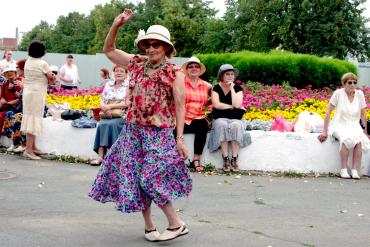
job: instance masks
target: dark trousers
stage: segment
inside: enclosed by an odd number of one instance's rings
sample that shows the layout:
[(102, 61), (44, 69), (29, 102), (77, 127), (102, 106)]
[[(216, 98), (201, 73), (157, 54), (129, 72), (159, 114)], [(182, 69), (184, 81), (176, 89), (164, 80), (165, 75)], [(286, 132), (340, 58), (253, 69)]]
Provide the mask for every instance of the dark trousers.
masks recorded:
[(65, 90), (68, 90), (77, 89), (77, 86), (71, 86), (61, 85), (61, 88)]
[[(193, 119), (190, 125), (184, 124), (184, 134), (189, 133), (193, 133), (195, 134), (194, 145), (194, 154), (196, 154), (201, 155), (206, 142), (207, 135), (208, 129), (208, 122), (204, 119)], [(176, 130), (175, 128), (174, 133), (175, 139), (176, 137)]]

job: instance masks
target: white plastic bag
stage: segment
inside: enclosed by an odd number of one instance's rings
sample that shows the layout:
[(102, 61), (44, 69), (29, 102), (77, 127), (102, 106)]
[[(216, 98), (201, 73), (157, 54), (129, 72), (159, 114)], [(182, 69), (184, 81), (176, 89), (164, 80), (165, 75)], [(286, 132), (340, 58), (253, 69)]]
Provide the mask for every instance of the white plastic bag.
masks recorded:
[(312, 133), (320, 133), (323, 131), (324, 121), (320, 116), (320, 115), (314, 112), (304, 111), (305, 112), (301, 112), (298, 116), (298, 118), (294, 125), (294, 131), (296, 132), (300, 132), (304, 131)]

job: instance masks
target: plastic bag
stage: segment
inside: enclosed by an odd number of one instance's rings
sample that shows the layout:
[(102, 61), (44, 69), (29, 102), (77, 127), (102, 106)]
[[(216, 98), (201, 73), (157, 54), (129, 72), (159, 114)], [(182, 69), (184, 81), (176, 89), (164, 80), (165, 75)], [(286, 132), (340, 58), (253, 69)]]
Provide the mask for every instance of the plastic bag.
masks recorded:
[(76, 128), (96, 128), (97, 124), (97, 121), (94, 119), (85, 117), (81, 117), (81, 118), (73, 120), (71, 123), (72, 126)]
[(294, 125), (290, 122), (282, 117), (278, 116), (276, 116), (273, 123), (271, 127), (271, 130), (276, 130), (282, 132), (292, 132), (294, 129)]
[(320, 133), (323, 131), (324, 121), (319, 114), (313, 112), (305, 111), (299, 114), (295, 122), (294, 127), (294, 131), (299, 132), (305, 131), (311, 133)]

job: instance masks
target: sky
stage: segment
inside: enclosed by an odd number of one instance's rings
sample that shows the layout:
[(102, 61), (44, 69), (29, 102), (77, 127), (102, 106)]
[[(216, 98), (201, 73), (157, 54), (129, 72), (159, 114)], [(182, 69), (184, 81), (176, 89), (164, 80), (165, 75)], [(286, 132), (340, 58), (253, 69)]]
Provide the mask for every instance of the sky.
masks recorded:
[[(97, 4), (104, 4), (110, 2), (110, 0), (34, 0), (30, 1), (20, 0), (3, 0), (1, 15), (3, 21), (0, 22), (0, 38), (5, 37), (15, 38), (16, 28), (17, 26), (20, 33), (29, 31), (43, 20), (47, 21), (50, 24), (55, 24), (57, 19), (61, 15), (65, 16), (71, 12), (76, 11), (87, 15)], [(224, 0), (213, 0), (211, 6), (218, 10), (219, 10), (218, 16), (222, 16), (225, 11)], [(365, 5), (365, 16), (370, 17), (370, 0), (368, 0)], [(132, 2), (138, 1), (140, 0), (132, 0)]]

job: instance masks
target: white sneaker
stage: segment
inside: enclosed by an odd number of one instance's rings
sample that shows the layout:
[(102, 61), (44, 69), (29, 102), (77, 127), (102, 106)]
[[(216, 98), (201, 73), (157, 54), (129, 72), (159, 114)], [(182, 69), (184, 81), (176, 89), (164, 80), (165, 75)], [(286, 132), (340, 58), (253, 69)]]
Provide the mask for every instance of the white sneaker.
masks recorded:
[(18, 153), (20, 153), (24, 151), (25, 149), (25, 147), (24, 147), (20, 145), (21, 146), (19, 146), (13, 150), (13, 152)]
[(8, 152), (12, 152), (14, 149), (15, 147), (12, 143), (10, 147), (5, 150)]
[(343, 178), (348, 179), (346, 178), (350, 178), (350, 174), (349, 176), (348, 172), (346, 168), (345, 169), (341, 169), (340, 173), (340, 177)]
[(150, 231), (145, 230), (145, 239), (152, 242), (158, 241), (158, 239), (160, 235), (160, 233), (155, 229)]
[(351, 172), (353, 180), (354, 179), (360, 179), (360, 175), (359, 177), (358, 172), (356, 169), (352, 169)]

